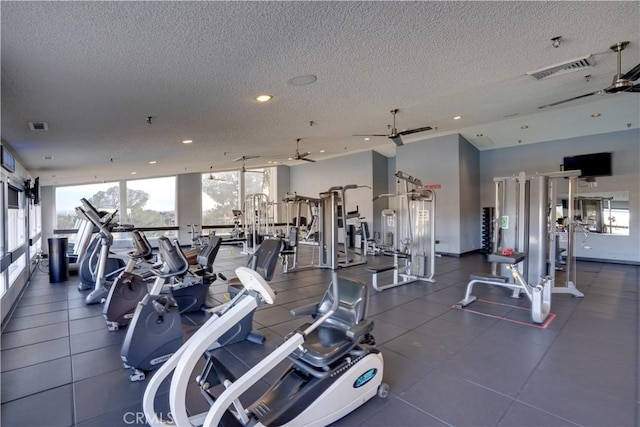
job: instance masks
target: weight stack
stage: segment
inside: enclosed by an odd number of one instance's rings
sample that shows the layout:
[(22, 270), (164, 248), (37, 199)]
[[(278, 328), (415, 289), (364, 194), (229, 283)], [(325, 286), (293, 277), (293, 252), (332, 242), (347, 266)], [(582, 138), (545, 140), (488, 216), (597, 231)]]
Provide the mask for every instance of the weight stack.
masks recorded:
[(482, 224), (481, 231), (482, 229), (481, 243), (482, 241), (481, 252), (484, 253), (492, 253), (492, 248), (493, 236), (494, 230), (492, 225), (494, 216), (494, 207), (482, 207)]

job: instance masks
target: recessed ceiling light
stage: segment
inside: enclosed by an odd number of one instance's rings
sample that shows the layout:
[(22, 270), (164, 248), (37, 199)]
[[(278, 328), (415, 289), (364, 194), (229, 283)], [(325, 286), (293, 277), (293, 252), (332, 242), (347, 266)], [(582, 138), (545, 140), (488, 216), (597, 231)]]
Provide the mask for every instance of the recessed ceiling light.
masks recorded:
[(45, 155), (41, 157), (45, 160), (51, 160), (55, 157), (52, 155)]
[(520, 129), (528, 129), (528, 125), (524, 125), (520, 127), (522, 128)]
[(271, 100), (273, 96), (264, 94), (256, 97), (255, 100), (259, 102), (267, 102)]
[(272, 161), (268, 161), (268, 164), (272, 164), (274, 162)]
[(364, 139), (365, 141), (369, 141), (371, 139), (369, 137), (365, 137)]
[(288, 158), (289, 162), (290, 161), (294, 159), (291, 157)]
[(134, 171), (133, 172), (132, 170), (131, 175), (135, 175), (138, 173)]
[(288, 80), (287, 83), (297, 86), (306, 85), (313, 83), (318, 79), (315, 75), (308, 74), (310, 75), (303, 75), (294, 77)]
[(185, 144), (189, 144), (193, 143), (193, 140), (183, 140), (182, 143)]
[(325, 152), (324, 148), (323, 150), (320, 150), (320, 153), (324, 153)]
[(457, 116), (453, 117), (453, 120), (458, 120), (462, 118), (462, 116)]
[(596, 118), (601, 116), (601, 113), (594, 113), (590, 116), (593, 118)]
[(157, 161), (153, 160), (148, 162), (148, 163), (152, 165), (157, 163)]

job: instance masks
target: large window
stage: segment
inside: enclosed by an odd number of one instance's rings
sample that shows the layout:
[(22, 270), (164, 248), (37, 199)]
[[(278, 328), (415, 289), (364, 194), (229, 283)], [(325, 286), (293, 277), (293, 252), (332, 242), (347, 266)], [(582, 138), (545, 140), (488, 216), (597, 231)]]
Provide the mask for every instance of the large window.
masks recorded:
[[(259, 169), (250, 169), (243, 172), (239, 171), (215, 172), (202, 174), (202, 225), (230, 225), (234, 223), (233, 210), (244, 210), (244, 197), (249, 194), (265, 194), (270, 198), (274, 192), (274, 168), (263, 168)], [(245, 183), (242, 189), (240, 183)]]
[[(168, 227), (177, 225), (176, 210), (176, 177), (165, 177), (163, 178), (145, 179), (130, 181), (126, 182), (127, 193), (126, 202), (127, 207), (126, 210), (125, 221), (139, 228), (148, 227)], [(162, 236), (175, 236), (176, 231), (145, 231), (146, 236), (150, 238), (156, 238)]]
[[(25, 197), (23, 192), (19, 192), (14, 189), (9, 188), (10, 195), (13, 191), (16, 197), (16, 203), (10, 203), (7, 215), (7, 251), (15, 251), (25, 244), (26, 240), (26, 219), (25, 215), (27, 211), (25, 208)], [(8, 267), (8, 286), (11, 286), (19, 276), (26, 266), (26, 257), (24, 253)]]
[(120, 201), (120, 188), (116, 181), (111, 183), (102, 183), (62, 187), (56, 188), (55, 200), (56, 206), (56, 228), (63, 229), (70, 229), (77, 228), (78, 217), (75, 211), (75, 207), (81, 206), (80, 198), (85, 198), (100, 211), (112, 212), (119, 209)]
[(202, 175), (202, 225), (228, 225), (233, 224), (234, 220), (233, 210), (240, 210), (239, 197), (239, 183), (240, 171), (207, 173)]

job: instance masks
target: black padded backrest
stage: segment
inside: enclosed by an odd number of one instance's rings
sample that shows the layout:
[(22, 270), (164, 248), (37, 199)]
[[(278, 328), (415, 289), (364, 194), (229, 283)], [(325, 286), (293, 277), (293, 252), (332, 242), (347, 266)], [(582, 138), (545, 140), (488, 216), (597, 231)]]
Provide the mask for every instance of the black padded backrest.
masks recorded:
[(369, 227), (367, 222), (363, 222), (361, 223), (362, 229), (363, 238), (367, 240), (371, 240), (371, 236), (369, 231)]
[(160, 256), (163, 263), (163, 269), (166, 274), (181, 274), (181, 272), (186, 272), (188, 268), (188, 264), (185, 257), (178, 252), (180, 249), (173, 245), (169, 239), (165, 237), (159, 237), (158, 242)]
[(218, 252), (222, 242), (222, 238), (210, 235), (209, 239), (208, 244), (201, 249), (197, 256), (197, 263), (209, 273), (213, 272), (213, 264)]
[(152, 248), (148, 240), (144, 234), (137, 230), (132, 232), (134, 247), (135, 245), (135, 251), (131, 255), (132, 257), (137, 258), (143, 258), (147, 260), (152, 257)]
[(279, 239), (265, 239), (256, 250), (251, 259), (248, 266), (260, 274), (266, 281), (270, 281), (273, 277), (282, 247), (282, 241)]
[[(367, 286), (363, 283), (353, 279), (341, 277), (338, 281), (339, 304), (337, 309), (331, 317), (325, 323), (336, 325), (347, 329), (365, 319), (366, 315), (367, 291)], [(330, 310), (333, 304), (333, 296), (331, 286), (325, 294), (318, 308), (317, 318), (321, 316)]]

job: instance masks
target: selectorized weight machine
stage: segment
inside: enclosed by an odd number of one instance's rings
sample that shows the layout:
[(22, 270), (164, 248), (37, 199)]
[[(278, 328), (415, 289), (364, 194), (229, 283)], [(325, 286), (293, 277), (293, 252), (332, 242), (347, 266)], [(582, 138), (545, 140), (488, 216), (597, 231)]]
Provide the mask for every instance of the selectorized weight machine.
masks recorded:
[[(344, 186), (335, 186), (320, 194), (318, 223), (319, 235), (319, 267), (333, 269), (358, 265), (366, 263), (367, 233), (362, 233), (363, 243), (359, 249), (355, 249), (355, 226), (346, 223), (350, 220), (361, 220), (359, 210), (347, 211), (346, 195), (348, 191), (365, 187), (352, 184)], [(345, 250), (340, 251), (340, 244)]]
[[(494, 177), (495, 191), (495, 211), (492, 253), (487, 258), (492, 264), (491, 273), (476, 273), (472, 274), (463, 299), (456, 304), (456, 308), (462, 308), (477, 300), (472, 293), (474, 284), (479, 283), (502, 287), (512, 290), (512, 298), (519, 298), (524, 293), (531, 302), (531, 318), (534, 323), (543, 323), (550, 313), (552, 293), (570, 294), (576, 297), (584, 297), (575, 284), (574, 230), (576, 225), (574, 209), (576, 197), (575, 192), (580, 171), (563, 171), (530, 175), (523, 172), (510, 177)], [(557, 188), (566, 178), (568, 182), (568, 226), (567, 256), (564, 283), (558, 287), (556, 279), (556, 257), (558, 233), (556, 231), (556, 210)], [(513, 276), (514, 281), (509, 280), (509, 276)]]
[[(315, 263), (315, 253), (316, 249), (319, 245), (318, 240), (318, 214), (320, 199), (303, 196), (295, 194), (287, 194), (282, 201), (286, 205), (287, 231), (285, 238), (285, 247), (281, 252), (283, 259), (283, 272), (285, 273), (304, 270), (318, 267)], [(311, 246), (311, 255), (309, 264), (304, 265), (300, 265), (300, 246)], [(303, 216), (303, 207), (306, 211)]]
[[(417, 281), (435, 282), (435, 220), (436, 196), (434, 191), (423, 187), (421, 180), (399, 171), (395, 174), (397, 179), (396, 193), (382, 194), (375, 198), (386, 197), (396, 199), (396, 210), (386, 209), (382, 211), (382, 239), (381, 246), (385, 255), (393, 256), (394, 261), (393, 265), (366, 268), (368, 272), (372, 273), (372, 286), (379, 291)], [(378, 285), (378, 274), (393, 270), (393, 281), (390, 285)]]

